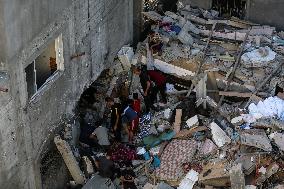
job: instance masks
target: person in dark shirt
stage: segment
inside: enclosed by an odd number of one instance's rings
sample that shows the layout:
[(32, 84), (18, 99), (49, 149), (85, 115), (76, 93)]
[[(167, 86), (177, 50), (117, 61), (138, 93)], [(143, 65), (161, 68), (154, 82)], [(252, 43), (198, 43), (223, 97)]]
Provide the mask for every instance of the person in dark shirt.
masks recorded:
[(126, 169), (122, 171), (121, 175), (121, 179), (123, 187), (123, 189), (137, 189), (137, 188), (134, 182), (135, 176), (135, 175), (134, 171), (130, 168), (129, 167), (127, 168)]
[(114, 100), (112, 98), (108, 97), (104, 100), (106, 101), (106, 106), (111, 109), (111, 127), (113, 134), (114, 132), (115, 140), (118, 142), (122, 141), (121, 140), (121, 113), (122, 115), (121, 105), (118, 103), (114, 103)]
[(79, 139), (80, 144), (84, 147), (96, 147), (98, 145), (96, 140), (93, 136), (92, 134), (96, 128), (93, 126), (89, 124), (83, 124), (82, 126), (81, 124), (81, 129)]
[(128, 99), (128, 103), (126, 107), (124, 109), (122, 115), (122, 119), (123, 127), (128, 135), (128, 141), (131, 142), (133, 141), (135, 126), (135, 121), (138, 117), (137, 112), (135, 112), (131, 106), (132, 104), (132, 100)]
[(144, 92), (144, 100), (146, 107), (146, 111), (149, 112), (151, 108), (152, 109), (156, 110), (155, 109), (153, 105), (157, 99), (157, 95), (159, 91), (162, 97), (162, 102), (164, 105), (167, 101), (166, 94), (166, 79), (164, 75), (160, 72), (155, 70), (143, 70), (139, 68), (133, 68), (133, 70), (134, 74), (139, 75), (141, 84)]
[(152, 101), (156, 102), (158, 92), (160, 92), (161, 98), (162, 96), (161, 102), (162, 104), (166, 104), (167, 103), (166, 90), (166, 79), (164, 75), (160, 72), (155, 70), (150, 70), (147, 72), (149, 77), (151, 81), (155, 83), (155, 85), (152, 90), (152, 97), (153, 97)]
[(144, 102), (146, 107), (146, 111), (147, 113), (150, 112), (151, 109), (155, 109), (153, 105), (152, 98), (151, 99), (152, 86), (151, 81), (146, 69), (143, 69), (143, 72), (141, 68), (137, 67), (133, 67), (133, 72), (135, 75), (139, 75), (140, 79), (140, 82), (143, 90), (143, 94)]
[(101, 157), (96, 157), (95, 159), (95, 163), (97, 171), (98, 171), (100, 176), (107, 178), (109, 178), (113, 180), (114, 179), (114, 175), (115, 169), (114, 163), (111, 159), (110, 161), (110, 156), (99, 156)]

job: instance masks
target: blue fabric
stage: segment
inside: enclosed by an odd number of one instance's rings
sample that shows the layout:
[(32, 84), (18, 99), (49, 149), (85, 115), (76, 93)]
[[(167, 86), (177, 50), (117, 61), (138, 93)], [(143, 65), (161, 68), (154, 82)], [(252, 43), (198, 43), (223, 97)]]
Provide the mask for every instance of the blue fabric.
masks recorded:
[(158, 157), (159, 156), (155, 155), (153, 161), (152, 165), (155, 169), (156, 168), (160, 167), (161, 161)]
[(150, 160), (150, 156), (149, 152), (147, 152), (143, 154), (143, 156), (146, 161)]
[(175, 32), (177, 34), (179, 34), (181, 30), (181, 28), (180, 27), (176, 25), (172, 25), (171, 28), (171, 30)]

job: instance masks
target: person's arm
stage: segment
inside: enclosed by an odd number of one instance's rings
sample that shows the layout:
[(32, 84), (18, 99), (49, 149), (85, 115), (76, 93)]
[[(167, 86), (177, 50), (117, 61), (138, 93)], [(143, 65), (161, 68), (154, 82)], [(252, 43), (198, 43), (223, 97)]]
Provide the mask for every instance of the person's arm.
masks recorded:
[(148, 96), (148, 94), (151, 84), (151, 83), (148, 79), (147, 84), (147, 86), (145, 91), (144, 92), (144, 96)]
[(116, 119), (114, 127), (114, 131), (116, 131), (118, 126), (119, 118), (120, 115), (119, 114), (117, 108), (115, 108), (116, 114)]

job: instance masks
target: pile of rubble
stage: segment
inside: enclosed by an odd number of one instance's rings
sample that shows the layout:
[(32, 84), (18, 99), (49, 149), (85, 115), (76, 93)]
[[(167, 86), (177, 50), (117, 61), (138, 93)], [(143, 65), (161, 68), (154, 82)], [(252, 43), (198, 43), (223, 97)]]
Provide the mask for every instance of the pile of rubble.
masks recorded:
[[(175, 88), (168, 93), (172, 99), (170, 107), (162, 113), (154, 115), (152, 126), (159, 130), (161, 126), (171, 126), (170, 129), (175, 133), (171, 140), (157, 146), (151, 143), (150, 147), (159, 148), (161, 164), (159, 168), (155, 170), (156, 179), (161, 180), (175, 187), (182, 188), (208, 188), (212, 187), (251, 188), (272, 188), (283, 182), (283, 152), (284, 136), (283, 132), (284, 120), (284, 106), (283, 89), (284, 85), (283, 56), (284, 37), (282, 32), (277, 33), (274, 27), (259, 25), (234, 18), (227, 20), (218, 17), (218, 12), (213, 10), (194, 9), (188, 5), (179, 7), (178, 13), (166, 12), (163, 17), (155, 12), (143, 12), (144, 17), (151, 22), (153, 31), (147, 39), (138, 45), (133, 64), (142, 62), (147, 65), (148, 69), (157, 69), (175, 78), (173, 84)], [(173, 112), (173, 118), (168, 120), (169, 112)], [(149, 145), (143, 138), (144, 145)]]
[[(135, 147), (127, 150), (134, 150), (136, 154), (131, 157), (132, 162), (136, 176), (135, 182), (138, 188), (151, 189), (172, 189), (225, 188), (242, 189), (271, 188), (278, 189), (284, 187), (284, 131), (284, 73), (283, 69), (284, 39), (284, 32), (277, 33), (274, 27), (262, 26), (235, 18), (228, 20), (218, 17), (218, 12), (213, 10), (209, 11), (179, 4), (178, 13), (168, 12), (163, 16), (155, 12), (143, 12), (145, 19), (152, 24), (152, 31), (147, 39), (143, 42), (139, 43), (134, 54), (131, 47), (124, 47), (119, 53), (122, 69), (127, 70), (134, 64), (145, 64), (149, 70), (156, 69), (166, 74), (170, 82), (167, 86), (168, 100), (167, 106), (149, 114), (143, 115), (140, 120), (139, 129), (135, 142)], [(139, 91), (140, 86), (136, 83), (137, 79), (133, 74), (131, 81), (127, 81), (131, 92)]]

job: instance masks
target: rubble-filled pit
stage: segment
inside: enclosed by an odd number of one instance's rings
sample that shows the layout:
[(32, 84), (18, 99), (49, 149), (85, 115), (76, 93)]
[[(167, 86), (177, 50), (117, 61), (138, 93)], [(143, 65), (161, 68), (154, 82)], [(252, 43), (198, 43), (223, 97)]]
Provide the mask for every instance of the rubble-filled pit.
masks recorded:
[[(72, 153), (79, 151), (79, 155), (75, 153), (77, 162), (84, 160), (83, 167), (76, 166), (76, 161), (67, 165), (74, 168), (71, 172), (73, 179), (85, 184), (84, 189), (92, 188), (93, 183), (109, 183), (99, 185), (103, 188), (174, 189), (211, 189), (256, 189), (260, 188), (277, 189), (283, 187), (284, 115), (283, 75), (284, 35), (271, 26), (262, 26), (235, 18), (225, 19), (215, 10), (209, 10), (178, 4), (178, 11), (160, 13), (152, 11), (142, 13), (151, 29), (146, 38), (138, 44), (135, 52), (128, 46), (123, 47), (119, 53), (114, 67), (105, 71), (99, 79), (91, 85), (81, 97), (77, 111), (80, 121), (80, 130), (90, 125), (91, 131), (88, 136), (97, 135), (96, 142), (100, 142), (96, 129), (107, 130), (107, 145), (85, 145), (79, 137), (79, 145), (74, 148)], [(139, 116), (134, 138), (130, 135), (132, 125), (124, 125), (125, 132), (118, 133), (122, 138), (117, 141), (116, 124), (123, 122), (128, 110), (135, 109), (134, 100), (139, 106), (135, 119)], [(147, 90), (153, 90), (164, 86), (166, 80), (166, 88), (149, 104)], [(102, 168), (112, 167), (111, 174), (103, 172)], [(161, 101), (165, 90), (167, 94), (167, 103)], [(114, 128), (110, 123), (114, 114)], [(62, 143), (71, 140), (63, 137)], [(157, 75), (156, 79), (150, 76), (154, 73)], [(143, 88), (142, 80), (147, 80)], [(65, 155), (72, 159), (71, 153)], [(133, 101), (125, 101), (129, 97)], [(147, 112), (147, 104), (151, 106)], [(126, 108), (121, 108), (123, 103)], [(243, 4), (238, 5), (243, 8)], [(110, 103), (110, 107), (105, 106)]]

